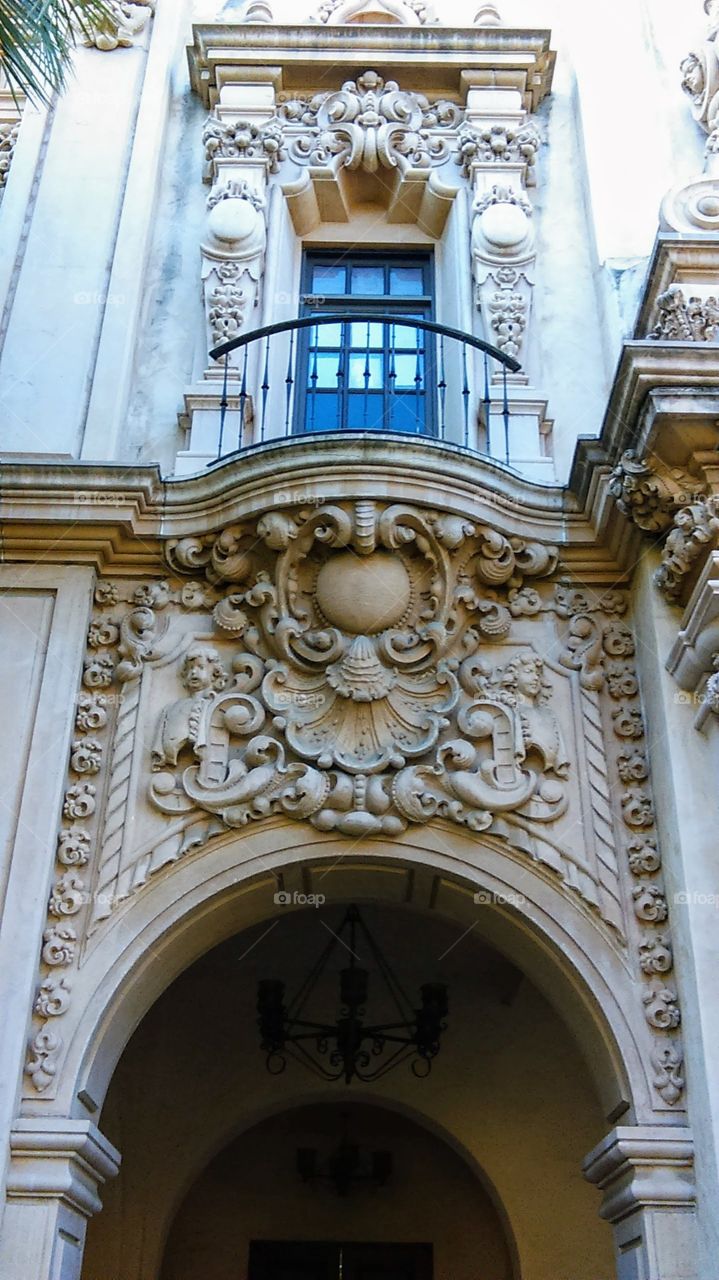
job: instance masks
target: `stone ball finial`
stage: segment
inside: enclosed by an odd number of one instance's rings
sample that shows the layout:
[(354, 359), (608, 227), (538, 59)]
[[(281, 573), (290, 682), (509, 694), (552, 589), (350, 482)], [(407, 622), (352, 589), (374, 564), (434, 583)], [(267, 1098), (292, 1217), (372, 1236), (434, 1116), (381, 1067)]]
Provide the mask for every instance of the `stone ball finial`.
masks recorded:
[(502, 25), (502, 18), (495, 4), (491, 3), (482, 3), (479, 7), (473, 19), (473, 25), (478, 26), (491, 26)]

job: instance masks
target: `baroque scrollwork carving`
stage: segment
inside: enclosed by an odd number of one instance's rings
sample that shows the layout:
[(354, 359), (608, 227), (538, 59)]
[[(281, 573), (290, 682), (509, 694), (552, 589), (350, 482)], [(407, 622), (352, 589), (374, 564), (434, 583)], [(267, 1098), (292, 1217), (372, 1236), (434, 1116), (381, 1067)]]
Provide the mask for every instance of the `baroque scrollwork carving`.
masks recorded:
[(288, 153), (295, 162), (320, 167), (335, 164), (350, 169), (373, 173), (382, 168), (391, 169), (401, 165), (422, 169), (445, 162), (450, 153), (450, 144), (461, 118), (460, 109), (450, 102), (430, 103), (423, 95), (401, 90), (396, 82), (383, 80), (375, 71), (368, 70), (355, 81), (346, 81), (336, 93), (318, 95), (307, 102), (297, 99), (285, 101), (279, 106), (278, 117), (285, 124)]
[[(525, 576), (543, 576), (556, 568), (556, 551), (443, 516), (410, 508), (358, 504), (354, 511), (330, 506), (309, 514), (267, 513), (254, 528), (231, 527), (212, 540), (185, 539), (168, 549), (175, 568), (204, 568), (211, 582), (234, 584), (213, 610), (216, 626), (247, 646), (234, 658), (232, 677), (218, 665), (216, 651), (191, 648), (183, 659), (180, 676), (186, 692), (162, 713), (153, 754), (152, 802), (167, 814), (198, 806), (236, 826), (278, 810), (307, 818), (320, 829), (349, 834), (396, 833), (410, 822), (427, 822), (436, 813), (473, 827), (489, 826), (495, 813), (525, 808), (528, 818), (549, 821), (560, 813), (568, 764), (557, 722), (547, 703), (550, 686), (537, 655), (526, 654), (497, 669), (484, 669), (472, 658), (484, 639), (507, 635), (512, 614), (496, 593), (503, 586), (519, 589)], [(189, 747), (197, 759), (180, 773), (170, 772)]]
[(672, 469), (646, 459), (638, 459), (634, 452), (627, 451), (613, 470), (609, 483), (609, 489), (621, 511), (639, 528), (650, 533), (666, 533), (662, 549), (661, 564), (655, 575), (656, 585), (671, 603), (681, 598), (698, 561), (715, 545), (719, 534), (719, 495), (706, 492), (706, 481), (677, 468)]
[(669, 341), (716, 342), (719, 330), (719, 302), (716, 296), (710, 295), (703, 299), (697, 296), (686, 297), (682, 288), (678, 285), (671, 285), (666, 291), (657, 297), (657, 316), (655, 324), (648, 336), (654, 340)]
[(484, 126), (477, 125), (464, 127), (459, 135), (457, 163), (461, 165), (465, 176), (470, 176), (473, 165), (480, 164), (523, 163), (526, 167), (525, 181), (528, 186), (533, 184), (533, 170), (541, 142), (539, 131), (533, 120), (529, 119), (515, 126), (497, 123)]
[(675, 515), (673, 527), (668, 535), (662, 551), (662, 562), (655, 576), (656, 584), (668, 600), (675, 601), (681, 597), (685, 582), (700, 557), (714, 546), (719, 535), (719, 494), (709, 494), (694, 501), (680, 509)]

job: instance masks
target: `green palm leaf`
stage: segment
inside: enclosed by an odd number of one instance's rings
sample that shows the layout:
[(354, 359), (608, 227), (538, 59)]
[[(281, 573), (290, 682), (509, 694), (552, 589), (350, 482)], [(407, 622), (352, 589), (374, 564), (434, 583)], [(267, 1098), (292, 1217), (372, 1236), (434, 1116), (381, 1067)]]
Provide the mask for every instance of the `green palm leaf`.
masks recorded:
[(53, 92), (65, 85), (69, 58), (80, 34), (89, 33), (95, 25), (106, 25), (111, 19), (112, 8), (108, 0), (0, 0), (0, 66), (13, 92), (25, 94), (34, 101), (47, 103)]

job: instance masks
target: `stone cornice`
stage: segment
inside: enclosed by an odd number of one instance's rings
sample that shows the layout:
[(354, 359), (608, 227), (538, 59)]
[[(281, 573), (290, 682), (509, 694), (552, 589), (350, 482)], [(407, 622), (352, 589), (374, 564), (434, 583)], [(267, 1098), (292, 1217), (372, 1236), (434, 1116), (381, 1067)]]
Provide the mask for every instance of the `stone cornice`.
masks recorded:
[(525, 537), (558, 545), (565, 570), (586, 581), (614, 581), (622, 576), (630, 562), (633, 531), (620, 516), (607, 515), (600, 540), (593, 519), (567, 488), (537, 484), (454, 445), (389, 436), (354, 434), (350, 445), (346, 434), (266, 443), (193, 477), (163, 481), (156, 468), (18, 460), (4, 465), (0, 485), (0, 558), (5, 561), (43, 561), (49, 563), (92, 563), (102, 572), (146, 573), (163, 568), (163, 545), (169, 539), (215, 531), (232, 522), (287, 505), (310, 506), (336, 499), (392, 499), (441, 509), (492, 526), (509, 536)]
[(517, 89), (522, 93), (526, 110), (534, 111), (550, 90), (555, 55), (549, 49), (550, 32), (546, 30), (514, 30), (502, 28), (466, 29), (436, 27), (350, 26), (325, 27), (321, 25), (281, 26), (262, 24), (228, 23), (193, 26), (194, 44), (187, 49), (192, 86), (207, 106), (214, 104), (223, 85), (248, 80), (252, 68), (261, 68), (265, 77), (284, 89), (307, 88), (319, 82), (324, 89), (338, 88), (343, 81), (371, 66), (377, 70), (396, 69), (398, 60), (412, 72), (412, 85), (415, 90), (460, 94), (464, 86), (462, 72), (473, 71), (472, 84)]
[(685, 285), (690, 292), (693, 285), (704, 281), (716, 292), (719, 279), (719, 243), (715, 234), (697, 234), (662, 233), (657, 237), (647, 275), (647, 283), (635, 325), (635, 337), (641, 339), (649, 335), (656, 320), (657, 300), (672, 284)]

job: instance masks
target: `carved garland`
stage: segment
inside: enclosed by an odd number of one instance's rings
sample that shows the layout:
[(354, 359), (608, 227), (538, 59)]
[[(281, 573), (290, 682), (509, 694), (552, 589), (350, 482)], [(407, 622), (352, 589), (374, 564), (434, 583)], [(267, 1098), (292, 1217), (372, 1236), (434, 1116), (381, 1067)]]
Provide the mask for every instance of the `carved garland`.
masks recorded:
[(48, 902), (48, 919), (41, 950), (41, 975), (34, 1005), (34, 1015), (41, 1023), (32, 1036), (25, 1070), (37, 1092), (42, 1093), (53, 1083), (63, 1043), (56, 1021), (69, 1009), (72, 986), (68, 973), (77, 959), (79, 939), (78, 919), (89, 901), (89, 876), (98, 798), (108, 728), (116, 696), (108, 691), (113, 678), (114, 664), (106, 649), (119, 638), (115, 623), (108, 622), (103, 625), (91, 624), (88, 634), (88, 649), (84, 664), (81, 692), (78, 697), (75, 716), (76, 735), (71, 745), (68, 782), (63, 801), (63, 824), (59, 833), (57, 851), (57, 876)]
[(668, 906), (660, 880), (661, 858), (658, 852), (645, 743), (645, 729), (640, 702), (638, 677), (633, 661), (635, 646), (630, 629), (618, 620), (608, 623), (600, 634), (596, 622), (587, 615), (575, 615), (570, 623), (568, 652), (561, 660), (578, 668), (583, 687), (593, 689), (605, 684), (610, 697), (616, 704), (610, 715), (613, 733), (621, 743), (616, 766), (621, 789), (620, 798), (622, 821), (632, 834), (625, 847), (629, 871), (634, 882), (631, 892), (633, 910), (641, 931), (638, 944), (638, 970), (644, 981), (642, 1003), (647, 1024), (659, 1037), (650, 1057), (654, 1071), (653, 1085), (666, 1104), (673, 1106), (680, 1100), (684, 1088), (682, 1044), (675, 1033), (681, 1021), (676, 992), (662, 981), (673, 970), (673, 954), (667, 922)]

